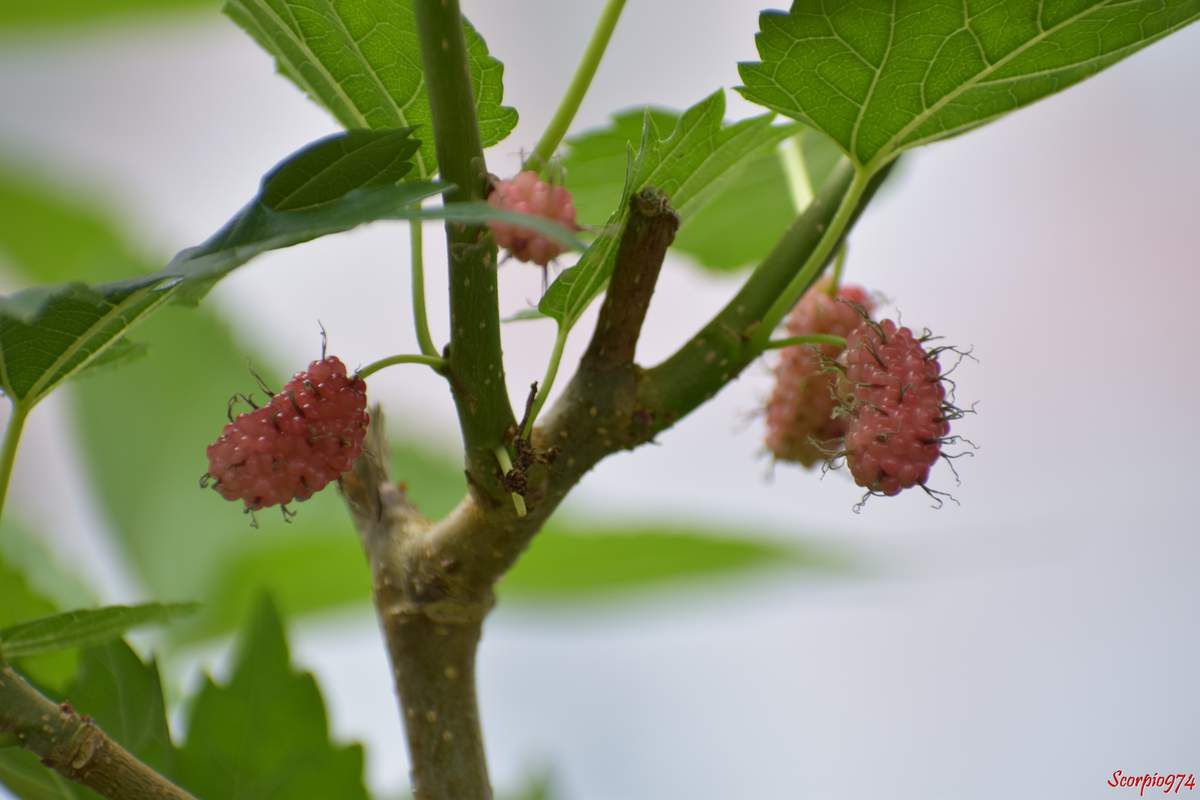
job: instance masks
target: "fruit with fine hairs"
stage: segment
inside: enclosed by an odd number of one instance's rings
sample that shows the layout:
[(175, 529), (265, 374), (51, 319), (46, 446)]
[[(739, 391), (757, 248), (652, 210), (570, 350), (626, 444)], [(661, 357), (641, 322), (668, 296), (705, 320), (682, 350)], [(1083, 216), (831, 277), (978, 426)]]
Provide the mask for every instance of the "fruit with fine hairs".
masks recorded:
[[(845, 420), (834, 413), (838, 406), (830, 364), (842, 349), (834, 345), (820, 345), (795, 345), (780, 349), (779, 360), (774, 369), (775, 383), (766, 407), (766, 426), (765, 445), (776, 460), (797, 463), (810, 468), (825, 461), (830, 454), (839, 450), (845, 431)], [(861, 324), (875, 306), (867, 290), (858, 286), (848, 285), (840, 287), (835, 296), (830, 292), (830, 282), (825, 279), (808, 290), (786, 319), (785, 326), (789, 336), (829, 334), (845, 337)]]
[(862, 325), (847, 337), (847, 346), (838, 360), (844, 371), (839, 381), (847, 421), (844, 448), (846, 462), (856, 483), (872, 494), (892, 496), (907, 488), (926, 485), (931, 467), (938, 460), (956, 411), (948, 402), (937, 350), (930, 351), (925, 348), (926, 337), (917, 338), (910, 329), (888, 320)]
[(211, 484), (226, 500), (241, 500), (249, 512), (275, 505), (285, 506), (293, 500), (305, 500), (348, 471), (362, 452), (369, 417), (366, 408), (366, 384), (361, 378), (347, 375), (346, 367), (336, 356), (330, 356), (311, 363), (306, 371), (298, 372), (266, 405), (242, 414), (225, 426), (218, 439), (207, 448), (208, 471), (201, 485)]

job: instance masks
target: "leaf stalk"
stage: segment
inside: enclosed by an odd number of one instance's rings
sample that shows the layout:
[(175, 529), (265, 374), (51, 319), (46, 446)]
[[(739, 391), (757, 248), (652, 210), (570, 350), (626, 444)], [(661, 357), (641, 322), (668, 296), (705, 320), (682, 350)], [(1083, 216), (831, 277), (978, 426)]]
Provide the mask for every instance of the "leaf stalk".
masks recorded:
[(428, 366), (440, 373), (446, 369), (446, 362), (441, 357), (415, 354), (401, 354), (387, 357), (368, 364), (355, 372), (356, 376), (364, 379), (385, 368), (401, 364), (420, 364)]
[(427, 315), (425, 291), (423, 255), (423, 229), (420, 220), (411, 220), (410, 225), (410, 248), (412, 303), (415, 329), (420, 350), (424, 354), (430, 356), (440, 356), (431, 336)]
[(550, 162), (573, 121), (591, 84), (610, 41), (627, 0), (607, 0), (590, 40), (582, 56), (575, 73), (555, 113), (534, 150), (526, 161), (526, 168), (543, 170)]
[(854, 218), (860, 202), (870, 183), (872, 176), (861, 169), (856, 169), (848, 189), (841, 199), (833, 218), (824, 229), (816, 246), (809, 254), (802, 267), (764, 314), (750, 337), (751, 352), (764, 350), (774, 330), (815, 279), (841, 241), (844, 233)]
[(840, 336), (829, 334), (811, 334), (767, 341), (764, 350), (775, 350), (795, 346), (818, 345), (830, 345), (841, 348), (846, 347), (846, 339)]
[(521, 435), (525, 438), (529, 437), (539, 413), (544, 405), (555, 382), (570, 329), (561, 325), (557, 329), (556, 337), (544, 377), (538, 386), (538, 390), (525, 420)]
[(7, 492), (13, 471), (17, 452), (25, 421), (30, 410), (23, 403), (13, 403), (11, 415), (5, 431), (3, 442), (0, 446), (0, 519), (2, 519)]

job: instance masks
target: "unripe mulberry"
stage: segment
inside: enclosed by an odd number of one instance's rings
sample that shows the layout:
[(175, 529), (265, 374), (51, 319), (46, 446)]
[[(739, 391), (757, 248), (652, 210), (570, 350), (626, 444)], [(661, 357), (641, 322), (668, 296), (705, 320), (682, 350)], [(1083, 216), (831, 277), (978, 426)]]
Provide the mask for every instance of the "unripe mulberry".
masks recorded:
[(845, 398), (847, 422), (844, 450), (847, 464), (856, 482), (871, 493), (891, 496), (907, 488), (925, 485), (931, 468), (938, 458), (954, 411), (947, 403), (937, 351), (929, 352), (909, 329), (887, 320), (877, 324), (864, 324), (847, 337), (847, 347), (838, 360), (845, 372), (840, 385)]
[[(571, 230), (577, 229), (575, 208), (569, 191), (564, 187), (541, 180), (536, 172), (527, 170), (508, 180), (496, 181), (488, 198), (488, 204), (497, 209), (538, 216), (560, 224)], [(544, 267), (565, 250), (560, 244), (538, 232), (510, 223), (492, 220), (488, 223), (497, 244), (521, 262), (532, 262)]]
[[(841, 349), (833, 345), (801, 345), (783, 348), (775, 372), (776, 382), (766, 408), (766, 446), (776, 459), (799, 463), (808, 468), (827, 459), (831, 452), (838, 450), (845, 431), (845, 420), (834, 413), (838, 405), (834, 389), (834, 380), (828, 365)], [(874, 305), (868, 293), (859, 286), (842, 286), (835, 297), (830, 296), (828, 281), (823, 281), (810, 288), (787, 318), (785, 325), (789, 335), (831, 334), (845, 337), (861, 324)]]
[(218, 493), (227, 500), (242, 500), (249, 511), (306, 499), (349, 470), (362, 452), (369, 417), (366, 411), (366, 387), (362, 378), (348, 377), (345, 365), (335, 356), (312, 362), (307, 371), (297, 373), (265, 406), (242, 414), (225, 426), (218, 440), (207, 448), (209, 467), (204, 484), (210, 479)]

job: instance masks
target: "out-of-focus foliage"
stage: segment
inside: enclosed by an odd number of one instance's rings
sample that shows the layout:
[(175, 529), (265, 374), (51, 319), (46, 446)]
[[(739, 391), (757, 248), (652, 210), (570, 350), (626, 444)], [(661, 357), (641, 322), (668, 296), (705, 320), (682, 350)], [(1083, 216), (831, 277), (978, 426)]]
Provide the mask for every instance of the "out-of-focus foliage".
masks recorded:
[(765, 569), (800, 566), (824, 569), (837, 565), (835, 560), (817, 552), (807, 553), (787, 544), (711, 528), (691, 528), (680, 524), (660, 525), (636, 522), (619, 525), (574, 520), (569, 517), (550, 523), (498, 588), (505, 600), (554, 603), (626, 596), (631, 593), (668, 588), (713, 578), (732, 579)]
[[(734, 166), (700, 205), (683, 218), (673, 248), (691, 257), (698, 265), (721, 272), (753, 265), (770, 251), (786, 228), (797, 218), (797, 201), (805, 202), (822, 184), (841, 154), (831, 140), (816, 132), (792, 125), (781, 129), (787, 139), (780, 145), (763, 147)], [(659, 108), (638, 108), (616, 114), (608, 126), (586, 131), (570, 138), (561, 164), (567, 186), (571, 189), (580, 220), (597, 226), (613, 212), (622, 197), (624, 171), (631, 150), (636, 151), (641, 141), (643, 120), (647, 114), (658, 132), (672, 131), (679, 123), (681, 113)], [(791, 163), (783, 150), (792, 147), (798, 157)], [(794, 174), (789, 174), (789, 163), (794, 167)], [(790, 185), (799, 180), (803, 186)]]
[(215, 11), (219, 6), (219, 0), (29, 0), (8, 0), (0, 5), (0, 38), (36, 30), (52, 31), (63, 28), (70, 30), (100, 23), (136, 23), (173, 13)]
[(133, 606), (111, 606), (83, 609), (36, 617), (0, 628), (0, 659), (13, 659), (102, 644), (120, 637), (127, 631), (146, 625), (164, 623), (194, 610), (194, 605), (147, 603)]
[[(0, 554), (0, 627), (5, 627), (54, 613), (57, 609), (52, 600), (33, 587), (23, 574)], [(62, 686), (73, 675), (77, 662), (77, 654), (74, 650), (35, 656), (19, 660), (17, 664), (24, 672), (40, 683), (51, 686)], [(13, 526), (6, 523), (0, 530), (0, 535), (6, 535), (13, 531)]]
[[(199, 796), (245, 800), (269, 797), (279, 800), (331, 797), (365, 800), (362, 751), (359, 745), (341, 746), (330, 741), (324, 702), (313, 676), (293, 669), (282, 623), (270, 601), (261, 600), (246, 627), (230, 680), (222, 686), (207, 678), (191, 702), (187, 741), (179, 748), (173, 742), (157, 663), (144, 661), (122, 640), (84, 649), (66, 689), (49, 693), (58, 700), (69, 701), (75, 712), (91, 717), (107, 734), (158, 772)], [(17, 748), (0, 748), (0, 784), (21, 800), (94, 800), (98, 795), (63, 778), (40, 764), (32, 754)], [(17, 595), (0, 583), (6, 600)], [(16, 665), (26, 675), (25, 661)]]
[[(42, 537), (35, 535), (13, 519), (10, 511), (0, 523), (0, 561), (6, 562), (11, 570), (19, 573), (26, 584), (35, 592), (49, 601), (55, 609), (92, 606), (96, 604), (95, 595), (79, 575), (63, 568)], [(5, 604), (10, 587), (6, 584), (0, 584), (0, 608)], [(0, 626), (18, 620), (15, 618), (0, 620)]]
[[(587, 160), (589, 150), (609, 153), (623, 146), (627, 153), (624, 187), (610, 208), (608, 221), (577, 265), (562, 272), (539, 302), (538, 310), (558, 321), (561, 329), (570, 329), (590, 303), (603, 290), (612, 272), (620, 239), (628, 213), (629, 198), (645, 187), (654, 187), (663, 193), (683, 222), (709, 202), (735, 176), (745, 161), (797, 131), (796, 126), (774, 126), (770, 114), (725, 125), (725, 94), (720, 89), (684, 112), (673, 126), (659, 130), (654, 113), (645, 114), (636, 154), (621, 132), (596, 140), (584, 140), (582, 159)], [(597, 204), (595, 200), (587, 199), (588, 209)], [(566, 163), (568, 173), (573, 172), (569, 158)], [(670, 121), (659, 113), (660, 121)], [(581, 149), (577, 139), (574, 150)]]
[(367, 800), (363, 777), (363, 753), (360, 745), (340, 746), (330, 741), (324, 701), (313, 676), (293, 669), (282, 623), (272, 603), (264, 600), (257, 607), (242, 637), (230, 680), (222, 685), (206, 679), (191, 707), (187, 739), (179, 753), (178, 781), (200, 797), (228, 800), (309, 800), (313, 798), (338, 798), (342, 800)]
[(166, 775), (175, 775), (176, 754), (168, 724), (164, 695), (157, 664), (153, 661), (144, 662), (125, 641), (118, 640), (87, 649), (82, 654), (78, 673), (64, 694), (76, 708), (94, 719), (103, 730), (153, 768)]

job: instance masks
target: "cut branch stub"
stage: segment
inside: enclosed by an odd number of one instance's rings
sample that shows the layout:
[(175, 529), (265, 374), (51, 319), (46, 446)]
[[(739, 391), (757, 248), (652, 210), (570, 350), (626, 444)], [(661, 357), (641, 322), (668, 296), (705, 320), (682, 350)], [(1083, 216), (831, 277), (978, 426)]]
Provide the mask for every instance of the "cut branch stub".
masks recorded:
[(631, 213), (622, 236), (612, 278), (590, 343), (583, 360), (583, 369), (614, 368), (632, 363), (643, 323), (668, 249), (680, 224), (679, 218), (670, 206), (666, 195), (658, 189), (647, 187), (630, 199)]

